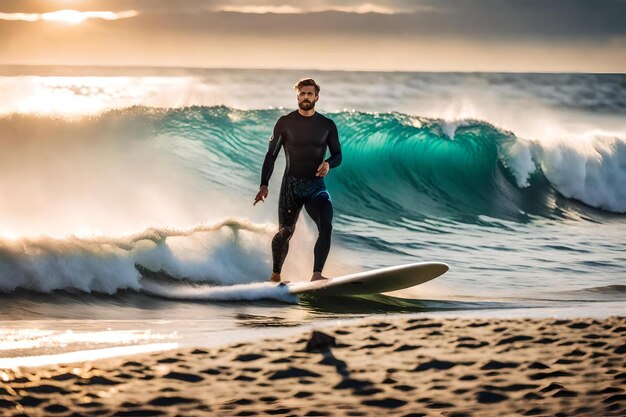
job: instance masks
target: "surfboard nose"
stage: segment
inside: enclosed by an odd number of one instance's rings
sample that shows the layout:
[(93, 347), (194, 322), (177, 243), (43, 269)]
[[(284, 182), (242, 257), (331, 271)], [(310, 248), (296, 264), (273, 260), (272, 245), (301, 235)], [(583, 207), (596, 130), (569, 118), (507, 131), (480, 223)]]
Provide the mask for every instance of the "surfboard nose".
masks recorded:
[(431, 264), (433, 273), (437, 272), (437, 275), (433, 277), (435, 278), (445, 273), (450, 269), (448, 265), (444, 263), (440, 262), (432, 262)]

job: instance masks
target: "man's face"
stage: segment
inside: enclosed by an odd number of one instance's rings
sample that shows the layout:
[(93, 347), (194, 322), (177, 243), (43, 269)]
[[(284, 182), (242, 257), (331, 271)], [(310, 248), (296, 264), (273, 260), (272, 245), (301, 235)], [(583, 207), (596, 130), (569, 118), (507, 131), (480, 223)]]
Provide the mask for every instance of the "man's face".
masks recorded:
[(297, 95), (298, 105), (301, 110), (307, 111), (313, 109), (319, 97), (316, 93), (314, 86), (303, 86), (297, 91)]

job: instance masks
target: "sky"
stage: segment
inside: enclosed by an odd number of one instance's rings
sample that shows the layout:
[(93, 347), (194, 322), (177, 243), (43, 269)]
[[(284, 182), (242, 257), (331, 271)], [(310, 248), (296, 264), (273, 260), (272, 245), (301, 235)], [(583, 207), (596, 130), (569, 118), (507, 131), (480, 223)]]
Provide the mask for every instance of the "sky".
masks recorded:
[(412, 71), (597, 72), (626, 72), (626, 0), (318, 0), (312, 1), (252, 0), (0, 0), (0, 64), (49, 65), (161, 66), (176, 67)]

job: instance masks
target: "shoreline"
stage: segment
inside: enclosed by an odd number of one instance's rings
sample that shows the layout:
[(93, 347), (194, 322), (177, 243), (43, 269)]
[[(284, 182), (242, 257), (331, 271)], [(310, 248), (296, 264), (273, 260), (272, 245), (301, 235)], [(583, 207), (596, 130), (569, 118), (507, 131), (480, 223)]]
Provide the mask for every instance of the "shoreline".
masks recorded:
[(617, 416), (626, 414), (626, 317), (558, 319), (500, 319), (404, 317), (373, 317), (344, 325), (320, 327), (314, 339), (319, 345), (311, 347), (311, 329), (280, 339), (269, 339), (212, 348), (188, 348), (70, 364), (0, 371), (0, 406), (11, 415), (109, 415), (113, 416), (238, 415), (396, 415), (400, 416), (541, 415)]
[[(47, 333), (48, 345), (30, 352), (26, 351), (7, 355), (0, 355), (0, 369), (59, 365), (129, 356), (136, 353), (153, 352), (164, 352), (177, 349), (195, 348), (210, 349), (241, 343), (254, 343), (268, 339), (282, 339), (297, 333), (328, 328), (352, 326), (374, 320), (405, 320), (423, 318), (438, 320), (445, 319), (473, 320), (520, 319), (604, 319), (610, 317), (606, 312), (611, 311), (617, 316), (626, 316), (626, 305), (623, 301), (602, 303), (601, 308), (595, 303), (586, 303), (580, 306), (562, 307), (523, 307), (488, 309), (449, 310), (402, 313), (382, 313), (366, 316), (329, 318), (316, 321), (305, 322), (299, 325), (289, 322), (283, 326), (275, 325), (264, 327), (256, 325), (245, 330), (232, 328), (221, 331), (209, 330), (211, 338), (207, 340), (207, 331), (200, 328), (194, 332), (185, 331), (179, 333), (176, 326), (186, 326), (190, 323), (205, 322), (202, 320), (176, 319), (177, 324), (162, 325), (162, 320), (143, 323), (144, 330), (139, 329), (135, 319), (117, 320), (105, 320), (87, 321), (87, 326), (79, 326), (84, 323), (75, 319), (57, 320), (12, 320), (0, 322), (4, 329), (10, 331), (18, 322), (20, 331), (24, 328), (23, 324), (28, 322), (28, 328), (35, 332), (55, 332), (54, 337)], [(66, 337), (68, 331), (72, 334), (76, 334), (81, 343), (77, 346)], [(124, 343), (119, 339), (136, 339), (139, 332), (141, 341), (136, 343)], [(103, 339), (118, 339), (111, 343), (102, 343)], [(2, 353), (8, 353), (12, 349), (5, 349)], [(94, 342), (85, 344), (89, 339)], [(113, 334), (107, 335), (110, 330)]]

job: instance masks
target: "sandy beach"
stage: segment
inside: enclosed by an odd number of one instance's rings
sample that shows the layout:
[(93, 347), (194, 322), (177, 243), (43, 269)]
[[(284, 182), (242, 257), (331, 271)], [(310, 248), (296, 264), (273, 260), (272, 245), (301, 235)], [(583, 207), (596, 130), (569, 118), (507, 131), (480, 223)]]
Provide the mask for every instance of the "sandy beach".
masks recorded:
[(326, 328), (281, 340), (267, 340), (212, 349), (186, 349), (74, 364), (0, 371), (0, 406), (3, 416), (242, 416), (265, 415), (314, 416), (502, 416), (506, 415), (559, 416), (624, 416), (626, 412), (626, 318), (588, 319), (440, 319), (395, 317), (388, 320), (374, 319), (343, 327)]

